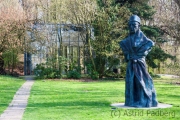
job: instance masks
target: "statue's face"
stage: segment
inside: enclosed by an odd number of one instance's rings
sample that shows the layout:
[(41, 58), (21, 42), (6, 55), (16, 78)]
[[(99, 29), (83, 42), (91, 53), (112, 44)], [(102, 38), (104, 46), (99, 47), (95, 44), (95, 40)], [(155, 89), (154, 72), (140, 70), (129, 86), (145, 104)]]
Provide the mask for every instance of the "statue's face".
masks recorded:
[(140, 24), (138, 22), (132, 21), (133, 22), (129, 22), (129, 29), (131, 34), (132, 34), (136, 33), (139, 29), (140, 28)]

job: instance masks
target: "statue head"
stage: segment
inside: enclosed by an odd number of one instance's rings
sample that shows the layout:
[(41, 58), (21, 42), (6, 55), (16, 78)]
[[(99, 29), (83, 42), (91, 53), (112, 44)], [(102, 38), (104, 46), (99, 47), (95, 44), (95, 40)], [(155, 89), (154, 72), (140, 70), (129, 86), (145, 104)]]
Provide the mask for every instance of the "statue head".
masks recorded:
[(141, 21), (140, 18), (136, 15), (132, 15), (129, 20), (129, 22), (138, 22), (140, 25)]
[(136, 15), (132, 15), (129, 20), (128, 26), (129, 25), (130, 34), (133, 34), (137, 32), (140, 28), (140, 24), (141, 22), (140, 18)]

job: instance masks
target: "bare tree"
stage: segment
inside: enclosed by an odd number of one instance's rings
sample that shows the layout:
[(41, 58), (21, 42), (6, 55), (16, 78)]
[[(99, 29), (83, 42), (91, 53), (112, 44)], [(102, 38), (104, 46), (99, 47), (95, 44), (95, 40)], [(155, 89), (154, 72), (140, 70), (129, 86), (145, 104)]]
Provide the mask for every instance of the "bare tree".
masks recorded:
[[(24, 39), (27, 35), (27, 31), (29, 30), (30, 26), (29, 22), (30, 20), (28, 15), (27, 14), (28, 12), (24, 10), (24, 9), (18, 0), (4, 0), (0, 2), (0, 8), (1, 6), (0, 13), (0, 52), (0, 72), (4, 73), (4, 63), (5, 58), (2, 57), (3, 54), (8, 52), (9, 51), (16, 51), (16, 54), (21, 54), (24, 52), (25, 48), (28, 49), (25, 43)], [(28, 38), (26, 42), (29, 42)], [(15, 67), (15, 65), (14, 65), (11, 67)], [(12, 71), (13, 73), (13, 70)]]
[[(176, 56), (177, 59), (174, 61), (168, 61), (167, 64), (172, 63), (174, 63), (169, 65), (164, 65), (168, 72), (172, 74), (177, 74), (175, 72), (169, 71), (168, 70), (174, 69), (178, 69), (176, 70), (179, 71), (179, 70), (180, 69), (172, 67), (175, 65), (176, 66), (179, 61), (179, 52), (178, 52), (180, 40), (180, 1), (178, 0), (150, 0), (150, 4), (155, 7), (156, 13), (154, 16), (153, 22), (152, 20), (150, 24), (158, 27), (163, 31), (164, 35), (164, 39), (168, 41), (168, 44), (163, 44), (162, 43), (162, 49), (164, 49), (170, 54)], [(163, 45), (167, 45), (165, 46), (163, 46)], [(171, 67), (173, 68), (170, 68)]]
[(174, 0), (174, 2), (176, 2), (180, 9), (180, 1), (178, 0)]
[(151, 0), (150, 3), (156, 10), (156, 14), (154, 16), (154, 20), (150, 23), (152, 24), (159, 27), (165, 34), (171, 36), (169, 37), (173, 38), (178, 44), (180, 40), (180, 35), (179, 30), (180, 32), (180, 26), (179, 28), (180, 24), (179, 25), (180, 21), (180, 10), (176, 1), (175, 3), (175, 0), (157, 0), (155, 1)]

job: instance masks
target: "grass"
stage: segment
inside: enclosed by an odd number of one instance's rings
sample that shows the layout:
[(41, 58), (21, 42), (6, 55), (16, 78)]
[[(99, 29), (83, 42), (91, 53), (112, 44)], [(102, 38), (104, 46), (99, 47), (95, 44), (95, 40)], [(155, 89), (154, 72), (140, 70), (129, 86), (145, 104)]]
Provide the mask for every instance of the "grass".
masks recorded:
[(124, 81), (103, 81), (89, 82), (69, 81), (61, 80), (57, 81), (43, 80), (36, 80), (32, 88), (31, 93), (27, 107), (22, 120), (117, 120), (121, 119), (124, 120), (162, 120), (160, 119), (169, 120), (180, 120), (180, 86), (173, 84), (169, 84), (165, 82), (165, 80), (158, 79), (157, 82), (155, 80), (155, 89), (156, 87), (158, 101), (164, 103), (173, 104), (173, 108), (159, 109), (152, 110), (132, 109), (123, 109), (117, 108), (112, 110), (112, 107), (109, 105), (112, 103), (124, 102)]
[(8, 76), (1, 76), (0, 74), (0, 114), (7, 108), (9, 104), (12, 100), (14, 95), (16, 92), (25, 81), (21, 79), (15, 78)]

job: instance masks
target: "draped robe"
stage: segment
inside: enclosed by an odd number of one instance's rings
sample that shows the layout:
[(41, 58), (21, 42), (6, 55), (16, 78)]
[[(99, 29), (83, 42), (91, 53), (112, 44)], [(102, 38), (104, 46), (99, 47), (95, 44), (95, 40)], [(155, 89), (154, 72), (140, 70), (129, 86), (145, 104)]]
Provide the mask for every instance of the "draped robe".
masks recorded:
[(120, 42), (120, 46), (124, 54), (126, 60), (128, 64), (127, 65), (125, 83), (125, 106), (138, 107), (156, 107), (158, 103), (156, 99), (156, 93), (154, 88), (153, 81), (147, 70), (145, 58), (150, 51), (152, 47), (153, 45), (154, 47), (154, 42), (146, 37), (142, 32), (142, 31), (139, 30), (133, 37), (131, 35), (129, 36), (125, 39)]

